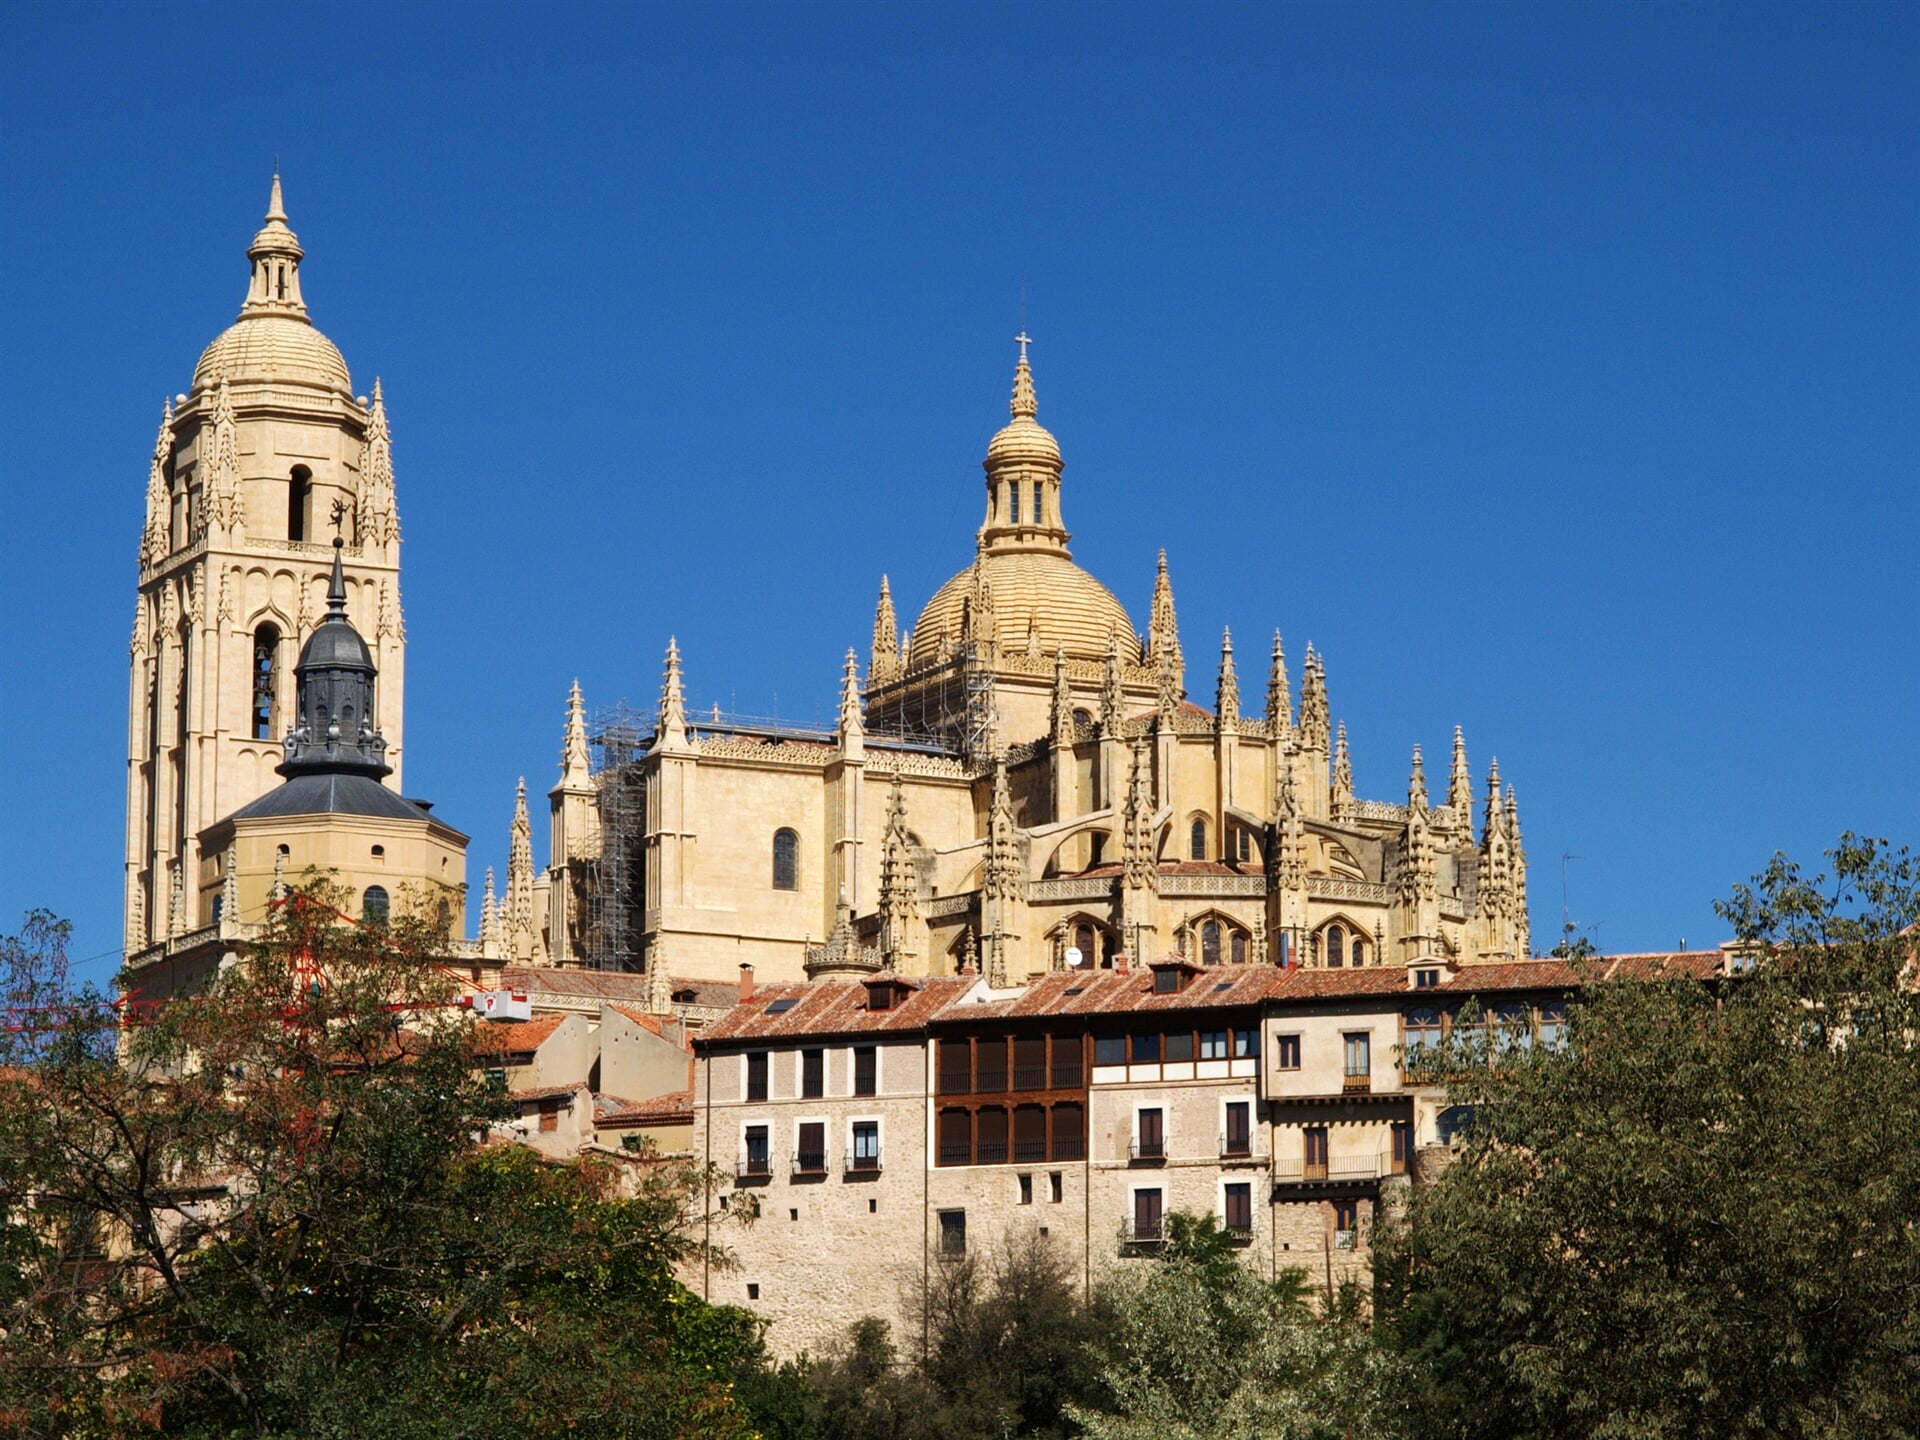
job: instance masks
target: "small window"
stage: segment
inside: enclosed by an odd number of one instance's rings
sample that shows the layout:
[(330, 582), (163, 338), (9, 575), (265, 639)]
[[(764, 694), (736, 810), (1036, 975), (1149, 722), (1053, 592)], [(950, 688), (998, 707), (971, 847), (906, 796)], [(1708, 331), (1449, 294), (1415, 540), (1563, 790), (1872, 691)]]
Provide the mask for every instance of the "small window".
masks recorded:
[(1082, 1042), (1078, 1036), (1053, 1036), (1051, 1044), (1051, 1089), (1079, 1089), (1083, 1080), (1083, 1057)]
[(780, 998), (772, 1001), (766, 1006), (766, 1014), (771, 1015), (783, 1014), (795, 1008), (799, 1002), (797, 998)]
[(1161, 1038), (1158, 1032), (1136, 1034), (1131, 1037), (1131, 1059), (1133, 1064), (1157, 1063), (1161, 1057)]
[(1559, 1001), (1541, 1005), (1539, 1012), (1539, 1042), (1544, 1049), (1559, 1049), (1564, 1042), (1566, 1019), (1566, 1006)]
[(1311, 1180), (1323, 1180), (1327, 1179), (1329, 1146), (1327, 1128), (1323, 1126), (1308, 1126), (1303, 1129), (1303, 1161), (1305, 1168), (1305, 1178)]
[(1018, 1203), (1024, 1206), (1033, 1204), (1033, 1186), (1031, 1174), (1023, 1173), (1017, 1176), (1018, 1186)]
[(1431, 968), (1424, 968), (1415, 970), (1415, 988), (1437, 988), (1440, 982), (1439, 970)]
[(1246, 863), (1252, 860), (1252, 838), (1250, 832), (1243, 826), (1238, 826), (1234, 831), (1236, 857), (1239, 862)]
[(1127, 1041), (1124, 1035), (1102, 1035), (1095, 1038), (1095, 1051), (1094, 1062), (1096, 1066), (1122, 1065), (1126, 1063), (1127, 1055)]
[(292, 542), (304, 542), (307, 537), (307, 520), (311, 491), (311, 473), (305, 466), (297, 466), (290, 472), (288, 498), (287, 539)]
[(1013, 1113), (1013, 1145), (1012, 1158), (1015, 1163), (1033, 1163), (1048, 1159), (1047, 1118), (1045, 1107), (1037, 1104), (1017, 1106)]
[(1331, 968), (1342, 968), (1345, 963), (1345, 949), (1346, 933), (1344, 927), (1337, 924), (1328, 927), (1325, 933), (1325, 957), (1327, 966)]
[(1192, 1031), (1165, 1032), (1162, 1045), (1164, 1059), (1169, 1062), (1188, 1062), (1194, 1058), (1194, 1035)]
[(1352, 938), (1350, 954), (1351, 965), (1357, 969), (1366, 965), (1367, 947), (1366, 942), (1357, 934)]
[(853, 1093), (857, 1096), (874, 1096), (877, 1092), (877, 1052), (874, 1046), (857, 1046), (853, 1052)]
[(939, 1212), (939, 1248), (941, 1256), (956, 1257), (966, 1254), (966, 1215), (964, 1210), (944, 1210)]
[(975, 1092), (985, 1094), (1002, 1094), (1008, 1089), (1008, 1045), (1005, 1037), (982, 1037), (975, 1042)]
[(368, 886), (363, 895), (363, 922), (375, 926), (386, 926), (389, 918), (389, 898), (384, 886)]
[(1133, 1154), (1135, 1159), (1148, 1160), (1165, 1159), (1164, 1111), (1157, 1107), (1140, 1108), (1136, 1113), (1136, 1136)]
[(746, 1287), (747, 1291), (747, 1296), (749, 1300), (758, 1300), (760, 1289), (758, 1282), (748, 1282)]
[(1233, 1047), (1234, 1058), (1257, 1058), (1260, 1052), (1258, 1029), (1246, 1028), (1237, 1028), (1232, 1031)]
[(1181, 973), (1171, 965), (1154, 969), (1153, 974), (1153, 991), (1157, 994), (1173, 994), (1180, 990)]
[(1409, 1065), (1417, 1064), (1432, 1054), (1436, 1054), (1442, 1039), (1441, 1017), (1438, 1011), (1430, 1008), (1418, 1008), (1406, 1013), (1404, 1053)]
[(1391, 1166), (1393, 1174), (1406, 1174), (1412, 1150), (1412, 1124), (1406, 1121), (1394, 1121), (1391, 1126)]
[(764, 1125), (748, 1126), (744, 1133), (744, 1152), (742, 1160), (742, 1174), (749, 1176), (767, 1176), (770, 1172), (769, 1129)]
[(1236, 1237), (1250, 1235), (1253, 1228), (1252, 1211), (1252, 1191), (1250, 1183), (1227, 1183), (1223, 1188), (1223, 1228)]
[(273, 739), (275, 717), (280, 633), (275, 625), (263, 623), (255, 633), (253, 656), (253, 692), (251, 722), (252, 739), (263, 740)]
[(764, 1101), (768, 1099), (768, 1056), (765, 1051), (749, 1053), (746, 1057), (746, 1100), (751, 1101)]
[(1231, 962), (1236, 965), (1243, 965), (1247, 963), (1249, 958), (1248, 947), (1248, 937), (1244, 932), (1234, 931), (1231, 938)]
[(1043, 1035), (1015, 1037), (1014, 1045), (1012, 1088), (1017, 1091), (1033, 1091), (1047, 1088), (1047, 1038)]
[(371, 847), (371, 856), (376, 859), (384, 859), (384, 846), (376, 844)]
[(854, 1122), (852, 1129), (851, 1167), (857, 1171), (879, 1170), (880, 1166), (880, 1152), (879, 1125), (877, 1121)]
[(1202, 962), (1208, 966), (1216, 966), (1221, 963), (1222, 951), (1222, 930), (1218, 922), (1209, 920), (1201, 927), (1201, 940)]
[(1017, 525), (1021, 522), (1021, 501), (1022, 485), (1017, 481), (1009, 484), (1009, 523)]
[(1277, 1037), (1277, 1055), (1276, 1068), (1283, 1070), (1297, 1070), (1301, 1068), (1301, 1037), (1297, 1035), (1282, 1035)]
[(943, 1038), (939, 1042), (939, 1093), (945, 1095), (964, 1095), (972, 1092), (971, 1052), (970, 1043), (967, 1039)]
[(1049, 1172), (1049, 1197), (1051, 1203), (1062, 1203), (1063, 1197), (1063, 1179), (1062, 1172)]
[(1244, 1156), (1251, 1153), (1250, 1101), (1234, 1101), (1225, 1106), (1225, 1128), (1223, 1140), (1223, 1154), (1230, 1156)]
[(796, 1170), (803, 1173), (816, 1174), (826, 1171), (825, 1123), (816, 1121), (802, 1122), (797, 1130), (795, 1165)]
[(1349, 1032), (1343, 1035), (1344, 1075), (1348, 1078), (1370, 1077), (1370, 1034), (1366, 1032)]
[(975, 1164), (1004, 1164), (1008, 1159), (1008, 1118), (1006, 1109), (989, 1106), (978, 1111), (975, 1116)]
[(1358, 1209), (1356, 1201), (1342, 1200), (1334, 1203), (1335, 1248), (1353, 1249), (1357, 1241), (1357, 1223)]
[(802, 1052), (802, 1098), (821, 1098), (824, 1094), (824, 1051), (820, 1049), (807, 1049)]
[(772, 887), (777, 890), (788, 891), (797, 891), (797, 869), (798, 835), (793, 829), (783, 828), (776, 832), (773, 839), (772, 862)]
[(1134, 1195), (1134, 1212), (1131, 1238), (1141, 1243), (1158, 1243), (1163, 1237), (1163, 1192), (1157, 1188), (1135, 1190)]
[(1201, 1031), (1199, 1035), (1199, 1058), (1204, 1060), (1228, 1059), (1228, 1032), (1222, 1029)]
[(1203, 818), (1196, 818), (1191, 822), (1189, 851), (1191, 860), (1204, 862), (1208, 857), (1207, 832), (1207, 821)]
[(540, 1100), (538, 1104), (538, 1128), (540, 1132), (557, 1132), (559, 1116), (562, 1102), (561, 1097), (551, 1097)]
[(1090, 968), (1098, 962), (1099, 957), (1095, 949), (1095, 932), (1091, 925), (1082, 923), (1074, 929), (1073, 947), (1078, 951), (1081, 966)]

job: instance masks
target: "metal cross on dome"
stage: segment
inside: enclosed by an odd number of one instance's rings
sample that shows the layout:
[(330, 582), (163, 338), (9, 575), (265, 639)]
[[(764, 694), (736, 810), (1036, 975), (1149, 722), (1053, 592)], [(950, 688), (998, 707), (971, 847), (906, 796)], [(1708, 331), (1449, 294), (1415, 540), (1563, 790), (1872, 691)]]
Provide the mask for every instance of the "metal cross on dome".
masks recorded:
[(1015, 338), (1020, 347), (1020, 359), (1024, 362), (1027, 358), (1027, 348), (1031, 341), (1031, 337), (1023, 330)]

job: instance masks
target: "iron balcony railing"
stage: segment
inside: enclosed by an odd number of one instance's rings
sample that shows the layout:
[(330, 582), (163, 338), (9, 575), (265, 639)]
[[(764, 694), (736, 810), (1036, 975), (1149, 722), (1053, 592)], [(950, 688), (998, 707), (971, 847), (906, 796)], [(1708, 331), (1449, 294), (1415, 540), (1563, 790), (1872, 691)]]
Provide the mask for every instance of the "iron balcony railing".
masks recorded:
[(1223, 1159), (1240, 1159), (1249, 1158), (1252, 1152), (1251, 1132), (1238, 1133), (1227, 1132), (1220, 1135), (1220, 1154)]
[(1047, 1088), (1047, 1067), (1043, 1065), (1032, 1066), (1022, 1065), (1014, 1067), (1013, 1076), (1013, 1088), (1017, 1091), (1037, 1091)]
[(850, 1172), (878, 1172), (882, 1165), (881, 1152), (877, 1148), (871, 1153), (854, 1153), (848, 1157), (847, 1167)]
[(1141, 1218), (1137, 1217), (1122, 1224), (1121, 1233), (1122, 1246), (1134, 1247), (1157, 1246), (1165, 1243), (1166, 1237), (1164, 1217)]
[(1138, 1162), (1157, 1162), (1166, 1160), (1166, 1145), (1163, 1137), (1137, 1138), (1130, 1145), (1129, 1152), (1130, 1160)]
[(744, 1154), (739, 1159), (736, 1174), (743, 1179), (769, 1178), (771, 1172), (770, 1157), (765, 1154)]
[(1343, 1076), (1342, 1094), (1371, 1093), (1371, 1072), (1360, 1072), (1358, 1073), (1348, 1073)]
[(1287, 1159), (1276, 1157), (1273, 1166), (1273, 1177), (1276, 1184), (1360, 1182), (1377, 1179), (1391, 1173), (1391, 1161), (1385, 1153), (1372, 1155), (1354, 1156), (1337, 1155), (1322, 1161), (1308, 1161), (1303, 1158)]
[(824, 1175), (827, 1170), (827, 1158), (824, 1152), (801, 1151), (794, 1156), (793, 1170), (796, 1175)]

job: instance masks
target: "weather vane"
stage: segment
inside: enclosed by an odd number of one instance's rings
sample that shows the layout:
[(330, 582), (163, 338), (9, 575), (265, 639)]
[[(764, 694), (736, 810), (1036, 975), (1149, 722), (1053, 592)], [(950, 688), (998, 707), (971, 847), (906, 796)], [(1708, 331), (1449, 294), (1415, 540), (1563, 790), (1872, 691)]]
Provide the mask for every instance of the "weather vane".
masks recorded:
[(332, 502), (330, 510), (331, 524), (336, 533), (336, 537), (342, 537), (342, 529), (347, 507), (342, 499), (336, 497)]

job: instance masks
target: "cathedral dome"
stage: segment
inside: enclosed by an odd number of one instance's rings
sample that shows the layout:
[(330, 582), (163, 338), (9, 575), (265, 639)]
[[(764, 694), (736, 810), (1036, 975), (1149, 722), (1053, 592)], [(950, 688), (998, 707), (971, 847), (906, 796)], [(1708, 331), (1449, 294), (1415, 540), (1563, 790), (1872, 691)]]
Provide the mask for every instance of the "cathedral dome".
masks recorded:
[(349, 369), (338, 347), (305, 319), (271, 315), (253, 315), (242, 318), (213, 340), (200, 357), (193, 376), (193, 388), (216, 386), (222, 377), (236, 385), (273, 381), (307, 385), (352, 397)]
[(1059, 470), (1062, 460), (1059, 445), (1053, 434), (1029, 415), (1017, 415), (1011, 422), (995, 434), (989, 443), (985, 462), (990, 471), (1004, 465), (1027, 463), (1040, 463)]
[[(1117, 635), (1123, 657), (1131, 659), (1139, 654), (1139, 641), (1123, 604), (1097, 579), (1057, 551), (984, 552), (980, 559), (992, 595), (996, 642), (1003, 651), (1024, 652), (1030, 627), (1037, 632), (1041, 651), (1050, 656), (1057, 646), (1070, 658), (1099, 661), (1107, 654), (1110, 636)], [(915, 667), (937, 660), (943, 637), (958, 640), (975, 579), (975, 567), (969, 566), (943, 585), (923, 609), (912, 633), (908, 665)]]

